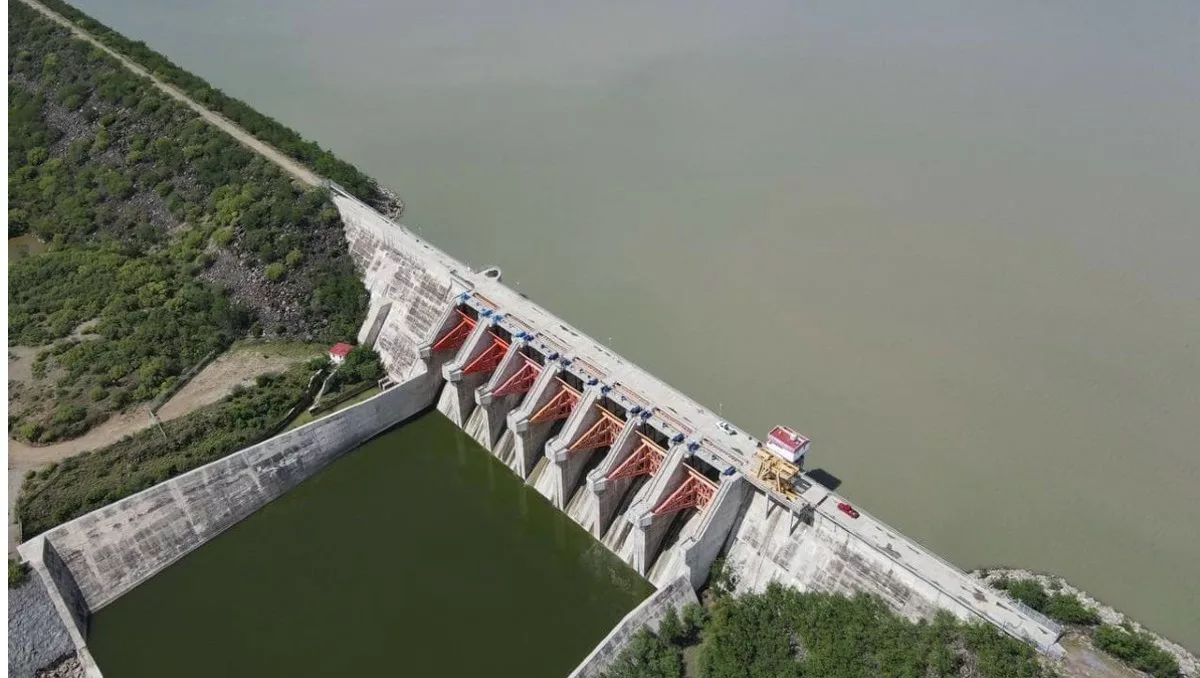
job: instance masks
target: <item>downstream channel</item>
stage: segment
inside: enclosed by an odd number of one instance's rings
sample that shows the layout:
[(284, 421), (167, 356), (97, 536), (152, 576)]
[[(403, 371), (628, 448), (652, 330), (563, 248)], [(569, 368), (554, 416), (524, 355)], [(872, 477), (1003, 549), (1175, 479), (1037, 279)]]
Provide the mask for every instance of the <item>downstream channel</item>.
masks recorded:
[(651, 592), (651, 586), (437, 412), (424, 415), (369, 442), (104, 609), (92, 618), (89, 645), (106, 678), (208, 677), (221, 675), (306, 676), (433, 675), (551, 677), (565, 676), (624, 615)]

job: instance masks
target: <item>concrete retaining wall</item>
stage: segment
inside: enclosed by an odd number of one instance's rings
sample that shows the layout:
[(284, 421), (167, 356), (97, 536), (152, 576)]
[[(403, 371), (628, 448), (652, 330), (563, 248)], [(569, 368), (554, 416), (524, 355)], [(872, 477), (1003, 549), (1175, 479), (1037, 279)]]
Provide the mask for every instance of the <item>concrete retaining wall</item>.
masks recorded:
[(332, 199), (340, 214), (351, 255), (370, 294), (370, 312), (358, 336), (360, 343), (374, 345), (389, 376), (396, 382), (403, 382), (425, 368), (418, 353), (420, 346), (436, 332), (436, 325), (454, 297), (465, 290), (466, 286), (454, 276), (457, 263), (351, 196), (335, 191)]
[[(67, 600), (77, 591), (84, 611), (90, 615), (268, 503), (370, 438), (432, 405), (439, 383), (436, 374), (425, 373), (361, 403), (211, 463), (57, 527), (21, 546), (21, 554), (36, 565), (44, 561), (43, 550), (51, 556), (44, 562)], [(68, 601), (68, 607), (78, 609), (81, 605)]]
[(695, 588), (699, 588), (707, 578), (714, 561), (724, 547), (752, 487), (740, 474), (724, 481), (706, 512), (703, 521), (697, 529), (695, 535), (689, 538), (681, 547), (683, 562), (691, 585)]
[(594, 678), (602, 673), (620, 654), (639, 630), (645, 627), (653, 631), (657, 629), (668, 610), (673, 609), (678, 612), (689, 603), (699, 603), (694, 590), (686, 577), (681, 577), (657, 591), (624, 617), (570, 675), (569, 678)]
[(852, 595), (859, 591), (878, 595), (896, 612), (912, 620), (931, 617), (940, 609), (947, 609), (963, 620), (975, 618), (971, 612), (894, 562), (880, 555), (864, 543), (825, 521), (819, 513), (811, 526), (797, 520), (776, 504), (767, 512), (768, 499), (760, 492), (754, 492), (746, 506), (727, 553), (726, 562), (737, 578), (738, 592), (761, 592), (774, 580), (802, 591), (816, 591)]
[(66, 564), (50, 540), (42, 540), (42, 561), (52, 589), (62, 599), (69, 616), (69, 620), (74, 626), (73, 630), (82, 638), (87, 637), (89, 611), (86, 601), (74, 578)]

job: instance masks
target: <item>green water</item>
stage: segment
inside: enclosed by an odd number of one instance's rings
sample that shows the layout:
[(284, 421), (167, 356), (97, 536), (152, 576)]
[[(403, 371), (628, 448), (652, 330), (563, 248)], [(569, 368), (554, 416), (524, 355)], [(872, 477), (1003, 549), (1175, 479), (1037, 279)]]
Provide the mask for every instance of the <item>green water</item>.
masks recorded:
[(651, 592), (648, 584), (436, 412), (370, 442), (106, 608), (92, 620), (89, 644), (106, 678), (217, 676), (555, 676), (565, 676), (623, 615)]

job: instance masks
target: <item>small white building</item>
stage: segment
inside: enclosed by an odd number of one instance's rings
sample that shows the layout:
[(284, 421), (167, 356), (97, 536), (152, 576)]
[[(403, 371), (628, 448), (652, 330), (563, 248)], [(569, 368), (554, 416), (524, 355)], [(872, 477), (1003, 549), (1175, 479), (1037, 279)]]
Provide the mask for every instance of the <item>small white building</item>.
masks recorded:
[(341, 364), (346, 358), (353, 348), (351, 345), (343, 342), (340, 342), (331, 347), (328, 353), (330, 360), (335, 364)]
[(766, 447), (773, 453), (802, 468), (804, 464), (804, 458), (809, 448), (810, 443), (808, 439), (789, 427), (783, 426), (775, 426), (770, 432), (766, 441)]

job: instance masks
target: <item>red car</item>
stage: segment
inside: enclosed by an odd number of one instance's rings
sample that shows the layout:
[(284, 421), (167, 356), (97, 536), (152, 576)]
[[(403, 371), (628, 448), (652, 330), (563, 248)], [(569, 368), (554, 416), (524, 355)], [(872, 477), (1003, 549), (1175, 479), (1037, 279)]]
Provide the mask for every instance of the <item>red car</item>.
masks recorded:
[(837, 503), (837, 508), (851, 518), (858, 518), (860, 514), (853, 506), (848, 503), (844, 502)]

